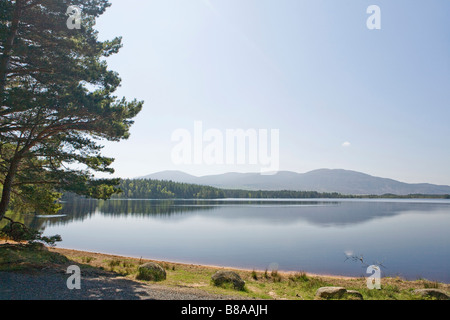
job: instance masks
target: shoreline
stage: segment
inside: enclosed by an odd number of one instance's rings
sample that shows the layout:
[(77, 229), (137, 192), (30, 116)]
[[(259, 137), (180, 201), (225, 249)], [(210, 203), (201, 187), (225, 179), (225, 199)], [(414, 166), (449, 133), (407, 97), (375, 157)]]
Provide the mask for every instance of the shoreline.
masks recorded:
[[(159, 263), (160, 264), (167, 264), (191, 267), (203, 268), (207, 269), (220, 270), (224, 269), (234, 271), (239, 271), (249, 273), (253, 272), (262, 273), (266, 272), (270, 273), (272, 271), (268, 267), (266, 270), (254, 268), (237, 267), (216, 265), (212, 264), (202, 264), (194, 262), (187, 262), (163, 260), (151, 258), (125, 255), (113, 253), (92, 251), (88, 250), (63, 247), (56, 247), (45, 246), (50, 251), (73, 256), (75, 253), (79, 255), (92, 256), (98, 257), (113, 258), (136, 260)], [(308, 276), (318, 278), (324, 278), (340, 280), (362, 280), (366, 281), (367, 277), (361, 276), (348, 276), (335, 274), (307, 272), (303, 270), (290, 271), (286, 270), (274, 269), (279, 274), (288, 277), (300, 273), (302, 273)], [(397, 275), (396, 277), (392, 276), (382, 277), (382, 279), (401, 279), (402, 281), (409, 282), (424, 280), (443, 284), (450, 287), (450, 282), (430, 280), (424, 278), (412, 279), (406, 279)], [(0, 239), (0, 245), (6, 243), (5, 239)], [(13, 241), (8, 241), (8, 243), (16, 243)]]
[[(161, 264), (170, 264), (184, 266), (192, 266), (217, 270), (218, 269), (224, 269), (233, 271), (252, 272), (264, 273), (265, 271), (269, 272), (273, 271), (268, 269), (266, 270), (251, 268), (238, 267), (214, 265), (210, 264), (200, 264), (192, 262), (182, 262), (163, 260), (133, 256), (129, 256), (111, 253), (97, 252), (93, 251), (76, 249), (57, 247), (53, 247), (48, 250), (55, 251), (61, 253), (77, 253), (84, 254), (107, 257), (115, 258), (130, 259), (134, 259), (138, 260), (149, 261)], [(301, 270), (293, 271), (281, 270), (277, 269), (276, 271), (280, 274), (288, 277), (295, 274), (300, 272), (305, 274), (311, 277), (319, 277), (342, 280), (359, 280), (363, 279), (366, 280), (366, 277), (348, 276), (339, 275), (333, 274), (323, 274), (307, 272)], [(416, 280), (411, 280), (401, 279), (404, 281), (414, 281)], [(448, 284), (443, 282), (439, 283)]]
[[(208, 264), (201, 264), (193, 262), (182, 262), (163, 260), (141, 257), (129, 256), (118, 254), (92, 251), (59, 247), (48, 248), (57, 252), (60, 251), (86, 253), (95, 255), (102, 256), (116, 257), (124, 259), (137, 259), (159, 263), (163, 264), (166, 263), (178, 265), (190, 266), (194, 266), (215, 269), (225, 269), (235, 271), (254, 272), (264, 273), (266, 270), (251, 268), (224, 266)], [(362, 279), (362, 277), (355, 277), (339, 275), (331, 274), (322, 274), (307, 272), (301, 270), (295, 271), (291, 271), (276, 269), (277, 272), (283, 275), (289, 276), (299, 272), (305, 273), (307, 275), (313, 277), (322, 277), (340, 279), (347, 280), (351, 280)], [(271, 272), (273, 270), (267, 269), (267, 272)]]

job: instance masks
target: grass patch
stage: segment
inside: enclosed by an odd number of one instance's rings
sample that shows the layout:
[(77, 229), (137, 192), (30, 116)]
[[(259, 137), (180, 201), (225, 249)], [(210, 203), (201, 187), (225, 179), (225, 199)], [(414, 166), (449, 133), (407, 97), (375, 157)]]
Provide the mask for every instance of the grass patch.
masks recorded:
[(26, 270), (41, 269), (52, 266), (67, 264), (69, 260), (67, 257), (56, 252), (51, 252), (46, 248), (39, 244), (4, 244), (0, 246), (0, 271), (9, 271)]
[(91, 261), (95, 258), (91, 257), (82, 257), (81, 260), (83, 263), (88, 263), (93, 262)]
[(271, 275), (273, 282), (280, 282), (282, 281), (282, 277), (279, 273), (278, 270), (272, 270), (271, 273)]
[(115, 259), (111, 259), (113, 260), (109, 260), (107, 264), (109, 268), (110, 271), (114, 271), (115, 269), (115, 267), (120, 266), (121, 262), (122, 261)]
[(440, 286), (439, 282), (435, 281), (433, 281), (423, 280), (423, 288), (428, 289), (439, 289), (440, 287)]
[(289, 280), (295, 283), (300, 282), (306, 282), (310, 280), (305, 272), (297, 272), (294, 274), (289, 276)]

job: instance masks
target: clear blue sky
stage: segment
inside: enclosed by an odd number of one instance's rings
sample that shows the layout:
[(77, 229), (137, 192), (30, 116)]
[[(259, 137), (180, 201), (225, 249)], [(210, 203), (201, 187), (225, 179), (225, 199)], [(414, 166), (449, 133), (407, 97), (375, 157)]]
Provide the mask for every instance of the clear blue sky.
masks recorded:
[[(129, 140), (118, 143), (106, 143), (104, 154), (115, 158), (116, 177), (134, 177), (164, 170), (180, 170), (197, 175), (220, 173), (231, 171), (260, 171), (255, 166), (199, 165), (175, 165), (170, 158), (174, 144), (170, 137), (178, 127), (193, 131), (194, 121), (202, 121), (205, 129), (280, 129), (280, 169), (301, 172), (322, 168), (342, 168), (409, 182), (426, 182), (450, 185), (450, 2), (446, 0), (413, 1), (409, 0), (276, 0), (112, 0), (112, 6), (99, 20), (97, 26), (101, 40), (123, 35), (124, 47), (119, 54), (108, 59), (110, 67), (121, 75), (123, 83), (117, 95), (145, 100), (144, 110), (137, 118)], [(366, 8), (373, 3), (381, 8), (381, 30), (368, 30)]]

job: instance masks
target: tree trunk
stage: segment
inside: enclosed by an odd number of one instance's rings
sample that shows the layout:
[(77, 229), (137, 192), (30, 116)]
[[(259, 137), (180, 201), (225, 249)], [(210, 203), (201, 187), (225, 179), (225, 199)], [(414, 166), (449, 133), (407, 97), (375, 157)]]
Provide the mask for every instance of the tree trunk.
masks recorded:
[(5, 215), (10, 202), (13, 182), (20, 162), (19, 158), (13, 158), (7, 175), (4, 182), (3, 187), (2, 195), (0, 203), (0, 222), (4, 217)]
[[(17, 0), (15, 6), (10, 30), (9, 30), (0, 61), (0, 96), (3, 100), (4, 89), (5, 91), (9, 62), (13, 49), (14, 41), (17, 35), (22, 9), (22, 0)], [(0, 222), (4, 217), (10, 202), (11, 197), (12, 185), (21, 159), (15, 157), (12, 161), (7, 175), (3, 183), (3, 187), (0, 205)]]

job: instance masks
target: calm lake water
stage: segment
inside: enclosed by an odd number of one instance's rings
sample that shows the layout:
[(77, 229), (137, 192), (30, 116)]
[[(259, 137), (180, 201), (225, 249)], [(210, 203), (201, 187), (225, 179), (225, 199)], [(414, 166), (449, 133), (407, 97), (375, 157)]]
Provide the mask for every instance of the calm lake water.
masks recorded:
[[(237, 267), (262, 270), (275, 268), (279, 270), (366, 277), (366, 265), (382, 265), (382, 276), (401, 276), (407, 279), (425, 278), (431, 280), (450, 282), (450, 200), (340, 200), (315, 199), (311, 200), (204, 200), (117, 200), (101, 201), (85, 200), (66, 203), (61, 213), (66, 216), (52, 218), (38, 217), (33, 219), (34, 226), (45, 229), (44, 235), (60, 234), (63, 240), (59, 247), (176, 262)], [(352, 255), (362, 256), (365, 264), (346, 258)]]

